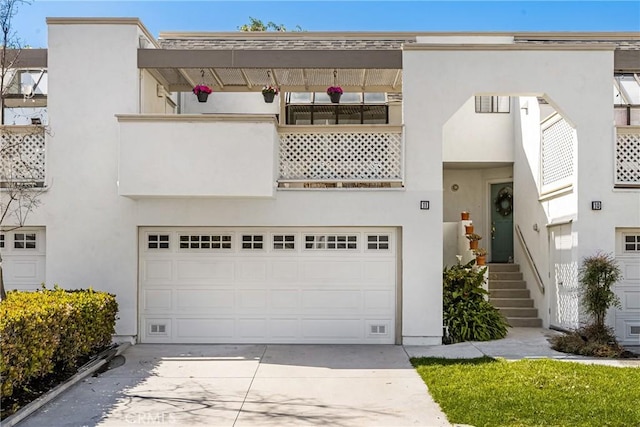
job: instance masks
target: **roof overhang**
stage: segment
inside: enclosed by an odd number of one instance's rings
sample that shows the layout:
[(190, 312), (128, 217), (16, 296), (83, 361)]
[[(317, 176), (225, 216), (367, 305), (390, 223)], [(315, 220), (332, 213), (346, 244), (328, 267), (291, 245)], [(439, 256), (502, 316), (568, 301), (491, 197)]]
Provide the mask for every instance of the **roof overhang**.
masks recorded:
[(157, 78), (171, 91), (190, 91), (195, 84), (204, 82), (218, 91), (236, 92), (261, 90), (263, 85), (276, 85), (287, 91), (324, 91), (327, 86), (338, 85), (349, 91), (401, 92), (402, 50), (300, 50), (232, 49), (226, 50), (182, 49), (138, 49), (138, 68), (149, 70)]

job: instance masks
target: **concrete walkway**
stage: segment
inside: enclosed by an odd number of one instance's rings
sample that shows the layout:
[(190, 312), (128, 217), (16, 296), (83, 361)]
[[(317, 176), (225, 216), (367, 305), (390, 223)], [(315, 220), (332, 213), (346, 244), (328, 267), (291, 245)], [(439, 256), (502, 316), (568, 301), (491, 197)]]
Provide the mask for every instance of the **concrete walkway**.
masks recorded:
[(443, 346), (405, 346), (407, 353), (410, 357), (435, 357), (455, 359), (464, 359), (477, 358), (485, 356), (510, 360), (518, 360), (528, 358), (548, 358), (582, 363), (599, 364), (613, 366), (627, 367), (631, 366), (640, 367), (640, 359), (618, 359), (592, 358), (573, 355), (556, 351), (551, 348), (548, 340), (553, 336), (562, 334), (552, 330), (540, 328), (509, 328), (507, 337), (499, 340), (484, 342), (466, 342)]
[(132, 346), (123, 353), (126, 363), (97, 376), (84, 380), (20, 423), (19, 427), (66, 426), (128, 426), (145, 425), (168, 426), (326, 426), (449, 426), (446, 418), (427, 392), (426, 386), (409, 363), (407, 355), (402, 346), (314, 345), (146, 345)]

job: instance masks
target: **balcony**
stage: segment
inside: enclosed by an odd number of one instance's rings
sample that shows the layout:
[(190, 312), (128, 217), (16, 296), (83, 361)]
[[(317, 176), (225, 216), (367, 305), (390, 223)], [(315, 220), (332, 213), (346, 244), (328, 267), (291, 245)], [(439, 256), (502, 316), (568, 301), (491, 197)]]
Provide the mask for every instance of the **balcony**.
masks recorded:
[(615, 187), (640, 187), (640, 126), (618, 126), (615, 149)]
[(134, 198), (143, 197), (273, 197), (276, 175), (275, 149), (278, 138), (274, 116), (268, 115), (213, 115), (117, 115), (120, 127), (119, 178), (118, 186), (120, 195)]
[(1, 159), (0, 174), (0, 186), (4, 188), (19, 186), (24, 187), (43, 187), (45, 183), (45, 132), (43, 126), (0, 126), (0, 155)]
[(279, 188), (298, 188), (403, 187), (404, 150), (402, 126), (368, 125), (340, 126), (283, 126), (279, 128), (278, 184)]

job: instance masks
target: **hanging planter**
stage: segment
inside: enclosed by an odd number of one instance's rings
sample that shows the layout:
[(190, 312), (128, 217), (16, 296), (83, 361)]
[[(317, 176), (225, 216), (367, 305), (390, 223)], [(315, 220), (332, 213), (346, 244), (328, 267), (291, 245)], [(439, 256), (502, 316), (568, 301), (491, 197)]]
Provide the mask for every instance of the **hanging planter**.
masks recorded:
[(343, 93), (343, 89), (339, 86), (330, 86), (332, 87), (328, 87), (326, 93), (328, 94), (330, 98), (332, 103), (339, 103), (341, 97)]
[(269, 85), (264, 87), (263, 86), (262, 93), (265, 103), (273, 103), (274, 99), (274, 98), (279, 92), (279, 87)]
[(208, 101), (208, 95), (212, 93), (212, 89), (206, 85), (197, 85), (193, 88), (193, 92), (197, 97), (198, 101), (203, 103)]

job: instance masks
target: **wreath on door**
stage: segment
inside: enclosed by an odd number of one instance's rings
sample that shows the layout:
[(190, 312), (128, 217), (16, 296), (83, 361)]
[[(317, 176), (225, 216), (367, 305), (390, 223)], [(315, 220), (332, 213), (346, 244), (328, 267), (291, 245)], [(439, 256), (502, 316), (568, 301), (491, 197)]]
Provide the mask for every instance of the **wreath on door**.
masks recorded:
[(513, 209), (513, 198), (512, 191), (511, 187), (503, 187), (498, 193), (494, 203), (496, 210), (500, 215), (504, 216), (508, 216), (512, 213)]

